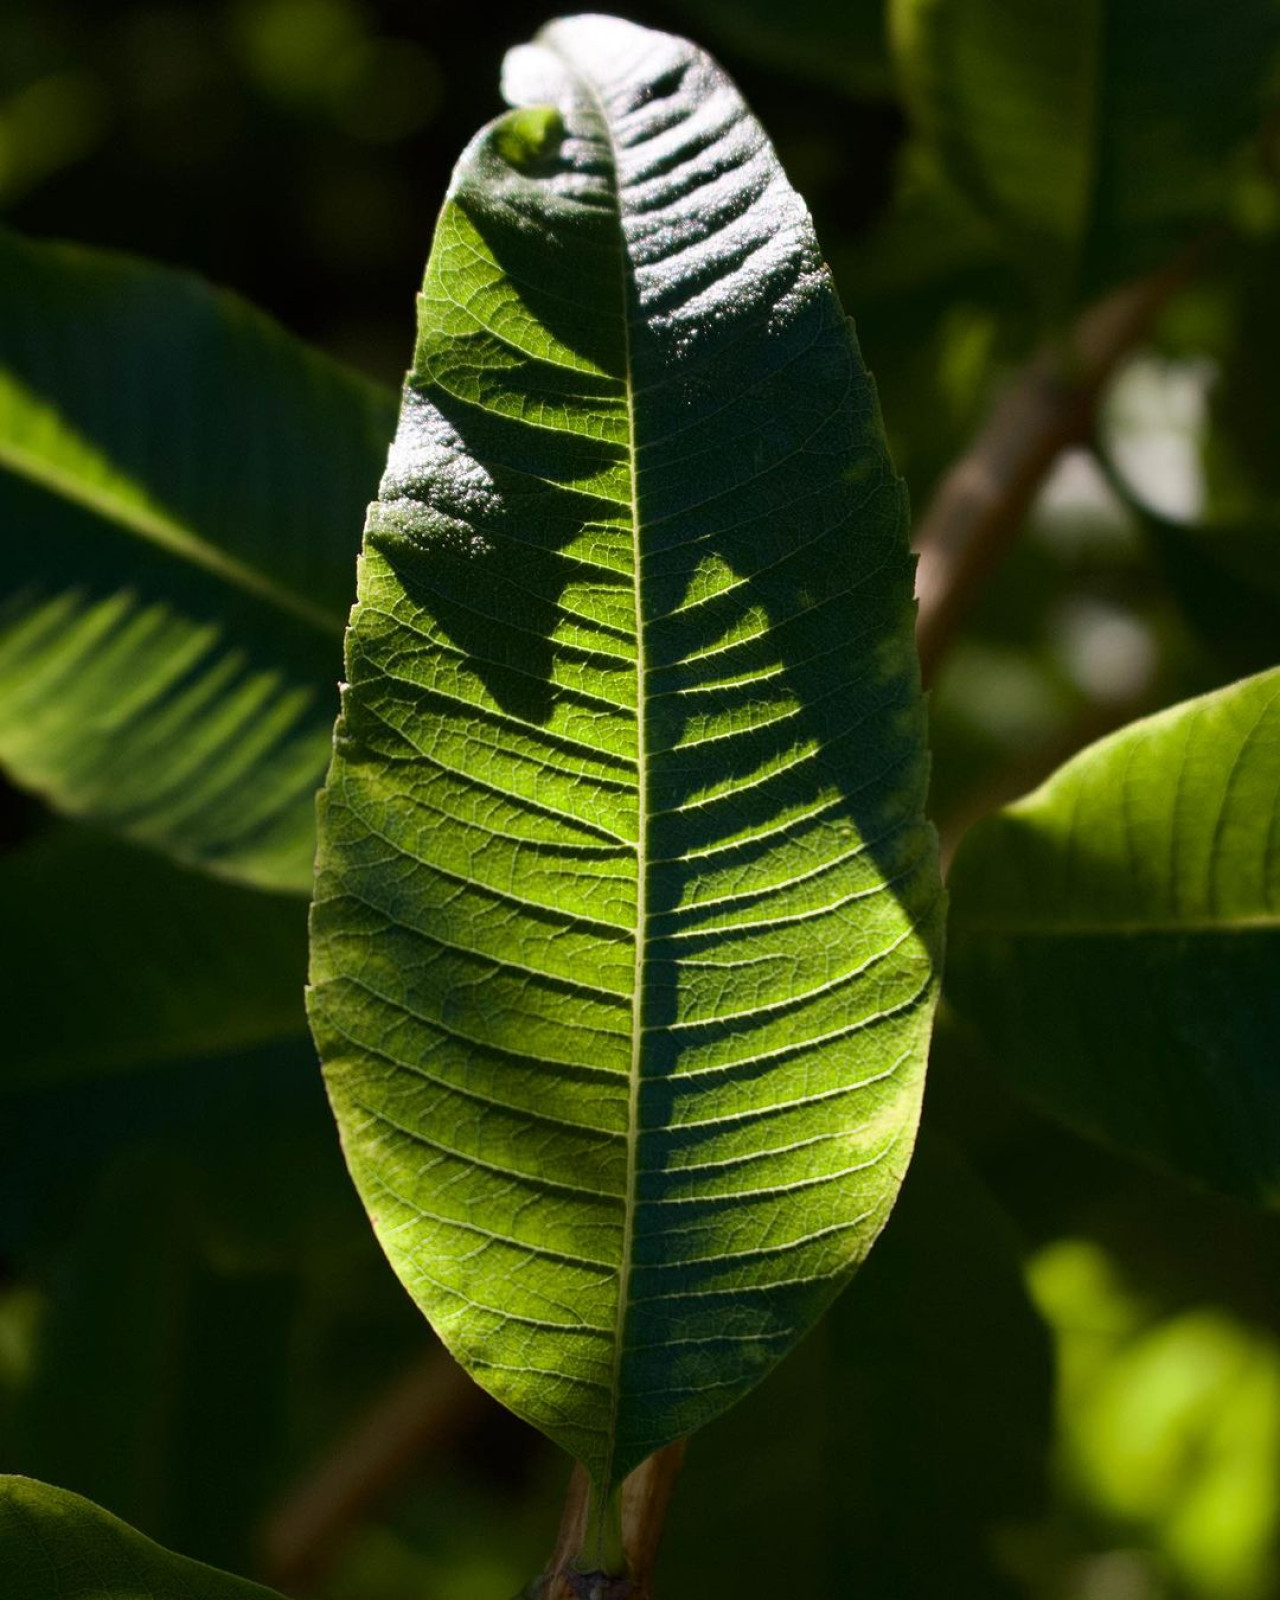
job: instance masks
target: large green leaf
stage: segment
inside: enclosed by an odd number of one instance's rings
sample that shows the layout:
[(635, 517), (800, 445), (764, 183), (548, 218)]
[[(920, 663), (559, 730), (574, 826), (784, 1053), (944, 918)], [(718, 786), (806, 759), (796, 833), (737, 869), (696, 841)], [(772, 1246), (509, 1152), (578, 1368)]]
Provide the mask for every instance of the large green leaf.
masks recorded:
[(0, 1477), (0, 1593), (22, 1600), (272, 1600), (273, 1591), (167, 1551), (89, 1501), (71, 1493), (24, 1477)]
[(390, 397), (299, 344), (260, 314), (186, 276), (76, 247), (33, 243), (0, 232), (0, 298), (11, 311), (0, 320), (0, 520), (5, 544), (0, 593), (0, 762), (15, 782), (38, 791), (56, 806), (223, 874), (304, 893), (309, 887), (313, 850), (312, 798), (324, 771), (359, 522), (394, 424)]
[(927, 768), (914, 648), (904, 495), (886, 456), (874, 393), (799, 200), (732, 84), (688, 43), (607, 18), (562, 21), (507, 59), (506, 94), (520, 108), (484, 129), (461, 158), (436, 233), (399, 434), (368, 526), (334, 763), (321, 806), (320, 875), (313, 917), (313, 1023), (351, 1167), (394, 1266), (459, 1358), (494, 1393), (577, 1455), (603, 1485), (729, 1405), (767, 1371), (813, 1321), (873, 1242), (907, 1164), (919, 1107), (942, 909), (932, 830), (920, 818)]
[(214, 1055), (305, 1035), (303, 992), (306, 962), (305, 910), (297, 896), (265, 893), (178, 867), (151, 851), (71, 827), (57, 829), (0, 858), (0, 924), (7, 930), (6, 960), (0, 968), (0, 1008), (8, 1022), (0, 1089), (50, 1084), (89, 1075), (135, 1070), (164, 1061)]
[(1266, 1204), (1280, 1200), (1280, 1081), (1274, 1068), (1280, 1034), (1280, 851), (1280, 668), (1134, 724), (1077, 756), (1040, 790), (974, 829), (959, 851), (951, 880), (955, 916), (947, 994), (981, 1031), (1017, 1085), (1087, 1132), (1204, 1181)]
[(1049, 6), (1037, 0), (891, 0), (892, 34), (905, 89), (920, 129), (955, 182), (996, 223), (1039, 287), (1056, 307), (1162, 263), (1172, 250), (1220, 217), (1232, 177), (1231, 154), (1259, 127), (1280, 36), (1280, 9), (1273, 0), (1230, 0), (1208, 7), (1199, 0), (1087, 0)]

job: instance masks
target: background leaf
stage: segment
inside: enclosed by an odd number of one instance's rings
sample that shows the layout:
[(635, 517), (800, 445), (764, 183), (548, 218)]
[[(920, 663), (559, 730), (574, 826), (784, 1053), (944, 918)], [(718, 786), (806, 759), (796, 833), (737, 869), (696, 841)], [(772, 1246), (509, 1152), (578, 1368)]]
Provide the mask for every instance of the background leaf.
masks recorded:
[(0, 1469), (33, 1472), (88, 1496), (159, 1540), (217, 1564), (243, 1570), (258, 1554), (262, 1517), (402, 1368), (421, 1359), (430, 1342), (420, 1318), (388, 1271), (344, 1170), (310, 1046), (299, 1044), (4, 1096), (0, 1132), (0, 1245), (12, 1310), (0, 1296), (0, 1344), (12, 1357), (0, 1369)]
[(576, 1454), (605, 1486), (745, 1393), (812, 1322), (871, 1245), (906, 1170), (919, 1104), (942, 908), (932, 832), (920, 818), (926, 772), (901, 489), (889, 467), (871, 389), (801, 206), (759, 128), (709, 57), (683, 42), (606, 19), (578, 19), (507, 59), (506, 92), (521, 108), (487, 127), (462, 158), (437, 230), (400, 430), (367, 532), (334, 765), (322, 805), (320, 877), (313, 917), (313, 1023), (351, 1167), (392, 1263), (460, 1360), (493, 1392)]
[(766, 60), (775, 68), (809, 81), (828, 85), (853, 93), (877, 96), (890, 93), (892, 78), (886, 33), (886, 8), (882, 0), (799, 0), (782, 11), (769, 0), (676, 0), (688, 29), (717, 47), (721, 42), (748, 55)]
[(75, 828), (57, 828), (0, 857), (0, 918), (10, 937), (0, 977), (0, 1004), (8, 1021), (8, 1046), (0, 1081), (6, 1090), (220, 1054), (306, 1035), (303, 999), (306, 959), (305, 911), (295, 896), (263, 893), (176, 866), (153, 852)]
[(920, 130), (952, 179), (995, 224), (1053, 311), (1164, 263), (1173, 251), (1224, 214), (1233, 176), (1232, 156), (1258, 130), (1280, 39), (1280, 11), (1271, 0), (1233, 0), (1210, 10), (1196, 0), (1086, 0), (1083, 4), (1047, 7), (1032, 0), (891, 0), (892, 34), (908, 102)]
[(1280, 946), (1280, 859), (1274, 846), (1280, 784), (1280, 668), (1139, 721), (1081, 753), (1036, 793), (976, 827), (961, 846), (950, 880), (954, 909), (948, 996), (977, 1027), (1017, 1086), (1076, 1126), (1194, 1178), (1266, 1205), (1280, 1197), (1280, 1087), (1274, 1071), (1274, 1043), (1280, 1023), (1280, 988), (1274, 981)]
[(0, 233), (0, 296), (24, 312), (0, 322), (0, 519), (7, 543), (0, 592), (0, 761), (12, 778), (58, 807), (226, 876), (304, 893), (309, 887), (313, 849), (312, 797), (323, 773), (359, 523), (393, 424), (390, 397), (289, 338), (262, 315), (186, 276), (76, 247), (31, 243)]
[(0, 1477), (0, 1583), (6, 1593), (28, 1600), (183, 1600), (269, 1600), (271, 1591), (163, 1549), (85, 1499), (24, 1477)]

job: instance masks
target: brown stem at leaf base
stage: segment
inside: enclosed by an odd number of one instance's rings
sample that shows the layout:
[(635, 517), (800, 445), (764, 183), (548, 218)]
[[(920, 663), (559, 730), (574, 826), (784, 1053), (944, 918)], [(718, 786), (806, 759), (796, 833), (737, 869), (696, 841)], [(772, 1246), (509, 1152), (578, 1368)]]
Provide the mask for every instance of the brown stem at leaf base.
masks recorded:
[(1047, 474), (1062, 451), (1091, 438), (1098, 402), (1122, 360), (1146, 337), (1168, 300), (1187, 281), (1205, 248), (1203, 241), (1159, 272), (1118, 289), (1086, 310), (1062, 339), (1036, 353), (999, 398), (972, 445), (946, 474), (917, 526), (914, 543), (919, 553), (916, 584), (918, 602), (917, 637), (923, 679), (929, 683), (979, 588), (1015, 535)]
[(649, 1457), (624, 1482), (621, 1493), (621, 1526), (624, 1573), (618, 1576), (590, 1570), (590, 1552), (583, 1552), (587, 1538), (590, 1485), (585, 1471), (576, 1465), (571, 1476), (557, 1542), (546, 1573), (526, 1593), (534, 1600), (653, 1600), (653, 1574), (667, 1511), (686, 1448), (682, 1440)]

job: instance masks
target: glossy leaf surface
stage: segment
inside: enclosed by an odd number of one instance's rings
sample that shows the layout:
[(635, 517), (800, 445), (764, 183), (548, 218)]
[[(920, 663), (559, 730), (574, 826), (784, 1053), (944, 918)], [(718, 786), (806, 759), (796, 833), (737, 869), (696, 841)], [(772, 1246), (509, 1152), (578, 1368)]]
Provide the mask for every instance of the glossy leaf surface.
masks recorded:
[(321, 865), (313, 923), (313, 1024), (352, 1169), (393, 1264), (452, 1349), (482, 1383), (580, 1458), (603, 1484), (729, 1405), (768, 1370), (812, 1322), (871, 1245), (905, 1171), (919, 1109), (941, 909), (933, 832), (920, 818), (926, 775), (901, 487), (886, 456), (873, 391), (800, 203), (734, 88), (709, 58), (685, 42), (603, 18), (559, 22), (508, 61), (504, 88), (517, 109), (484, 129), (462, 157), (437, 229), (399, 432), (368, 526), (336, 754), (321, 810)]
[(950, 881), (955, 915), (947, 994), (979, 1028), (1017, 1086), (1085, 1131), (1204, 1182), (1270, 1205), (1280, 1199), (1280, 1086), (1274, 1066), (1280, 1028), (1280, 669), (1253, 677), (1130, 726), (1077, 756), (1040, 790), (977, 827), (961, 846)]
[(1084, 0), (1079, 4), (1047, 6), (1032, 0), (891, 0), (893, 35), (905, 92), (918, 125), (952, 180), (994, 221), (1054, 309), (1165, 262), (1173, 250), (1223, 216), (1235, 150), (1259, 129), (1280, 36), (1280, 11), (1271, 0), (1228, 0), (1214, 8), (1192, 0)]
[(68, 1492), (23, 1477), (0, 1477), (0, 1592), (27, 1600), (271, 1600), (273, 1591), (167, 1551), (89, 1501)]
[(0, 522), (5, 546), (0, 595), (0, 762), (12, 779), (57, 807), (226, 876), (306, 893), (313, 857), (312, 797), (324, 773), (360, 514), (376, 482), (394, 414), (388, 397), (295, 341), (259, 313), (191, 278), (108, 254), (0, 235), (0, 299), (22, 312), (0, 318)]

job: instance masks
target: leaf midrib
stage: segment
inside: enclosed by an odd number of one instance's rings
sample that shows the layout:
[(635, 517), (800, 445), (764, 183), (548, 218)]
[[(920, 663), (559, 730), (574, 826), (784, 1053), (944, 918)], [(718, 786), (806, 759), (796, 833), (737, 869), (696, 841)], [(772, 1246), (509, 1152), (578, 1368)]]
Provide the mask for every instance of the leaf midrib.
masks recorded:
[(222, 551), (181, 523), (59, 469), (45, 458), (0, 438), (0, 467), (64, 500), (70, 501), (124, 530), (210, 573), (226, 584), (262, 599), (328, 636), (343, 637), (346, 619), (287, 588), (252, 566)]
[[(639, 1103), (645, 1036), (643, 1022), (648, 936), (647, 876), (649, 810), (646, 733), (648, 696), (644, 635), (641, 540), (631, 327), (630, 252), (624, 224), (617, 146), (608, 113), (594, 83), (562, 54), (560, 58), (584, 89), (596, 111), (609, 153), (609, 171), (617, 218), (620, 308), (623, 334), (623, 380), (625, 390), (632, 532), (636, 691), (636, 895), (632, 1005), (623, 1225), (614, 1329), (610, 1403), (603, 1482), (598, 1486), (606, 1495), (613, 1486), (621, 1400), (625, 1324), (629, 1307), (638, 1173)], [(603, 1519), (598, 1523), (598, 1537), (603, 1538)]]

